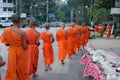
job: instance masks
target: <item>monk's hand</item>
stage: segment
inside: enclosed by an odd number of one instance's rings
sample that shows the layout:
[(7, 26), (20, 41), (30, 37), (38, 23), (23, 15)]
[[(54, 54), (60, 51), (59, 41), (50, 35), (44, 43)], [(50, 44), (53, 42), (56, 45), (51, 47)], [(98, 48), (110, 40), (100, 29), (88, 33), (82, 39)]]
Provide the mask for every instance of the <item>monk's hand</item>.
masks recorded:
[(7, 46), (11, 46), (9, 44), (5, 44)]
[(37, 43), (37, 46), (41, 45), (40, 44), (40, 43), (41, 42)]

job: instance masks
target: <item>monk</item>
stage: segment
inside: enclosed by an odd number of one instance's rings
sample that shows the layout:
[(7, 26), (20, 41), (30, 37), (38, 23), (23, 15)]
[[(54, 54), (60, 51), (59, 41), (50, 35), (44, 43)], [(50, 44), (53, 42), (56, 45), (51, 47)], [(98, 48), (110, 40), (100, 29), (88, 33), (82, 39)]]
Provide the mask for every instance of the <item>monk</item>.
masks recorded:
[(65, 25), (63, 22), (60, 26), (60, 30), (59, 28), (56, 32), (56, 39), (58, 42), (58, 60), (62, 61), (61, 62), (61, 64), (64, 64), (64, 59), (66, 58), (67, 52), (67, 34), (65, 30), (64, 31)]
[(31, 21), (29, 26), (31, 27), (25, 31), (26, 33), (27, 42), (28, 46), (27, 52), (28, 58), (28, 67), (29, 71), (28, 69), (30, 76), (32, 73), (34, 78), (38, 76), (36, 73), (38, 65), (39, 48), (38, 50), (38, 48), (40, 44), (39, 41), (40, 36), (39, 32), (37, 32), (35, 28), (37, 25), (36, 21)]
[(67, 28), (67, 32), (68, 36), (67, 43), (68, 46), (67, 47), (68, 58), (71, 59), (72, 59), (72, 55), (76, 52), (74, 52), (75, 41), (74, 37), (75, 39), (75, 30), (73, 29), (74, 25), (75, 24), (71, 24), (70, 27)]
[(107, 38), (110, 38), (111, 34), (111, 30), (112, 28), (110, 24), (108, 24), (107, 27)]
[(76, 37), (75, 35), (76, 42), (75, 47), (77, 51), (78, 48), (78, 51), (81, 45), (81, 38), (80, 31), (81, 33), (81, 28), (78, 24), (77, 22), (74, 27), (74, 30), (76, 30)]
[(27, 44), (26, 37), (24, 31), (23, 31), (19, 29), (20, 27), (20, 16), (19, 16), (16, 14), (15, 13), (12, 17), (13, 26), (8, 28), (5, 28), (4, 31), (1, 36), (0, 40), (7, 46), (8, 46), (8, 64), (6, 74), (5, 80), (30, 80), (29, 73), (28, 75), (27, 62), (27, 55), (25, 50), (27, 49)]
[(49, 33), (50, 25), (51, 24), (47, 23), (45, 25), (45, 31), (44, 31), (40, 33), (40, 37), (43, 41), (43, 49), (42, 47), (43, 51), (43, 55), (45, 66), (45, 71), (51, 70), (51, 68), (50, 64), (52, 64), (54, 60), (54, 57), (52, 43), (54, 42), (54, 38), (52, 33), (50, 31)]
[(89, 37), (90, 32), (89, 31), (89, 26), (86, 25), (85, 27), (86, 29), (86, 45), (87, 45)]
[(84, 47), (86, 44), (86, 28), (83, 24), (82, 26), (81, 31), (81, 44), (83, 48), (84, 51)]
[(79, 33), (80, 29), (78, 25), (76, 23), (73, 28), (75, 32), (75, 38), (74, 36), (75, 42), (74, 51), (77, 52), (75, 51), (79, 50), (80, 46), (80, 37)]

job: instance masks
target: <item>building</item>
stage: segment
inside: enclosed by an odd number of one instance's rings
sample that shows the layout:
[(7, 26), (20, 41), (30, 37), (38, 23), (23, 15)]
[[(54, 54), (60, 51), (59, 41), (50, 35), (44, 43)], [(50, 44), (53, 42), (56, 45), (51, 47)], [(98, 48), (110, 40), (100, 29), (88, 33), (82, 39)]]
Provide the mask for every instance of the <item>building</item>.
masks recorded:
[[(13, 15), (16, 11), (15, 6), (15, 2), (12, 0), (0, 0), (0, 17), (4, 16), (3, 17), (5, 16), (8, 17)], [(3, 19), (5, 19), (4, 17)], [(6, 18), (6, 20), (7, 20), (7, 19)]]
[(12, 24), (11, 20), (11, 16), (15, 13), (16, 13), (16, 9), (14, 8), (16, 8), (15, 4), (16, 2), (15, 1), (17, 0), (0, 0), (0, 27), (5, 27), (13, 25)]
[(111, 14), (120, 14), (120, 0), (116, 0), (115, 5), (115, 7), (113, 8), (111, 8)]

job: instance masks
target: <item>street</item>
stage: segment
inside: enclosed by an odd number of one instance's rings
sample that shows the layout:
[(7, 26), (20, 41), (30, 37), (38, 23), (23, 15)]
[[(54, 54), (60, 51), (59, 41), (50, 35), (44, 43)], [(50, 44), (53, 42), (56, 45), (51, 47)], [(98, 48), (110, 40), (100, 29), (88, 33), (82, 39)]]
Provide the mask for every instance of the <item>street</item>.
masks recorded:
[[(70, 60), (67, 58), (66, 57), (65, 64), (66, 65), (61, 65), (61, 63), (62, 62), (58, 61), (57, 56), (57, 50), (58, 52), (57, 46), (57, 42), (55, 42), (53, 43), (54, 55), (54, 62), (52, 66), (52, 71), (45, 72), (44, 69), (44, 65), (42, 55), (42, 42), (40, 39), (41, 44), (39, 48), (40, 52), (39, 57), (39, 62), (37, 73), (39, 76), (38, 78), (34, 79), (31, 77), (31, 80), (92, 80), (92, 78), (90, 77), (83, 77), (83, 75), (84, 65), (81, 65), (79, 61), (81, 56), (82, 56), (83, 52), (81, 51), (77, 51), (75, 55), (74, 54), (72, 60)], [(119, 55), (120, 55), (120, 40), (108, 39), (109, 40), (103, 39), (99, 38), (101, 39), (97, 39), (89, 40), (89, 42), (88, 46), (93, 47), (95, 49), (103, 49), (107, 51), (113, 51)], [(1, 54), (3, 58), (6, 62), (7, 60), (7, 47), (5, 47), (1, 42), (0, 45), (0, 56)], [(7, 63), (4, 67), (1, 67), (0, 72), (2, 76), (2, 80), (4, 80), (6, 68), (7, 67)], [(54, 35), (55, 38), (55, 32), (57, 28), (58, 30), (58, 27), (53, 28), (53, 26), (50, 30)], [(40, 32), (44, 30), (44, 28), (36, 28), (38, 32), (39, 31)], [(0, 35), (1, 34), (3, 30), (1, 27), (0, 31)], [(25, 27), (23, 30), (26, 29)]]

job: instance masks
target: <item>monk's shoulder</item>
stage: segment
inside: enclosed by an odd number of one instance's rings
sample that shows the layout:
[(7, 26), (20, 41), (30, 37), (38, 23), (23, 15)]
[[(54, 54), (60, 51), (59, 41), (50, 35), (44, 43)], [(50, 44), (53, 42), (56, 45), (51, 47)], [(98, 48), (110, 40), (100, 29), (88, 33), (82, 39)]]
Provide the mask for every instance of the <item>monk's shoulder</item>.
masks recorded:
[(24, 36), (25, 35), (25, 31), (19, 29), (18, 32), (21, 36)]

